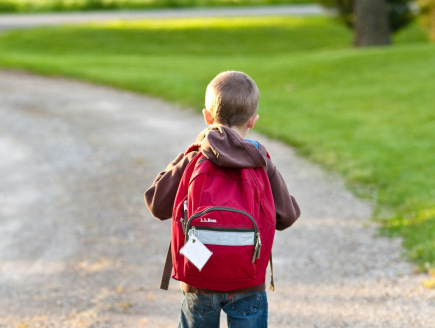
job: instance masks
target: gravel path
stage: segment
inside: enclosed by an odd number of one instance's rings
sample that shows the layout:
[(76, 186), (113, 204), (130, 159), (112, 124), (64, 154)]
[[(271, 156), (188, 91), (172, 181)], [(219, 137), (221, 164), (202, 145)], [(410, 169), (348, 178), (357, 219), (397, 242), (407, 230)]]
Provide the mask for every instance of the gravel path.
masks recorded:
[[(205, 125), (198, 115), (188, 110), (181, 110), (162, 101), (109, 88), (71, 81), (3, 71), (0, 75), (0, 299), (0, 328), (65, 327), (176, 327), (181, 297), (177, 282), (172, 281), (168, 293), (157, 289), (169, 237), (170, 222), (160, 222), (152, 218), (143, 204), (142, 194), (157, 173), (181, 150), (185, 149)], [(402, 260), (399, 241), (374, 236), (377, 230), (369, 224), (370, 206), (351, 195), (338, 180), (297, 156), (291, 148), (253, 133), (251, 136), (265, 144), (302, 208), (303, 216), (291, 229), (277, 234), (274, 250), (274, 259), (277, 291), (268, 293), (270, 305), (270, 327), (319, 327), (435, 327), (435, 291), (420, 287), (424, 276), (412, 274), (412, 267)]]
[(320, 5), (274, 5), (274, 6), (211, 8), (189, 8), (169, 9), (109, 11), (101, 11), (62, 13), (34, 14), (0, 14), (0, 30), (4, 29), (28, 27), (46, 25), (70, 24), (81, 23), (91, 21), (100, 21), (118, 19), (129, 20), (127, 19), (158, 18), (206, 17), (263, 16), (270, 16), (274, 15), (287, 16), (299, 16), (322, 15), (326, 13)]

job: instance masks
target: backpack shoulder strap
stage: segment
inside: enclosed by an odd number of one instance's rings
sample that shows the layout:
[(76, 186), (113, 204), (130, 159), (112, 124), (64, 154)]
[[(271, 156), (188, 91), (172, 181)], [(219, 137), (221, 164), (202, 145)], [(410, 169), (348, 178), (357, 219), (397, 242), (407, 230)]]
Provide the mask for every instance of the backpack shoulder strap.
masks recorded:
[(273, 268), (272, 257), (272, 253), (271, 251), (270, 260), (269, 258), (270, 266), (270, 276), (271, 278), (270, 285), (269, 289), (272, 291), (275, 291), (275, 286), (273, 276)]
[(167, 253), (166, 259), (163, 271), (160, 285), (160, 289), (164, 290), (168, 290), (169, 284), (170, 279), (172, 271), (172, 264), (171, 247), (171, 243), (170, 241), (169, 246)]

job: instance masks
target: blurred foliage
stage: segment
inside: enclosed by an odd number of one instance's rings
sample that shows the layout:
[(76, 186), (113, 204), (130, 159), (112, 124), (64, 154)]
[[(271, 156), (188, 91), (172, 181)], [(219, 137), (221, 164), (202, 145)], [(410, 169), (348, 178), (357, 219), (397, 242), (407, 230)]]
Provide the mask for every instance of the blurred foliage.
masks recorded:
[[(388, 13), (390, 28), (393, 33), (407, 26), (414, 19), (414, 15), (411, 9), (410, 4), (414, 0), (387, 0), (388, 4)], [(318, 0), (322, 5), (332, 10), (337, 13), (339, 19), (349, 28), (353, 29), (354, 23), (355, 22), (354, 7), (355, 0)], [(427, 0), (430, 1), (434, 0)]]
[(312, 3), (314, 0), (0, 0), (0, 12), (36, 12), (59, 11), (74, 11), (97, 10), (120, 9), (132, 9), (161, 8), (194, 7), (235, 6), (258, 5), (289, 4), (295, 4)]
[(418, 0), (418, 4), (420, 7), (420, 11), (422, 19), (423, 26), (426, 28), (429, 33), (430, 37), (432, 41), (435, 41), (435, 1), (433, 0)]

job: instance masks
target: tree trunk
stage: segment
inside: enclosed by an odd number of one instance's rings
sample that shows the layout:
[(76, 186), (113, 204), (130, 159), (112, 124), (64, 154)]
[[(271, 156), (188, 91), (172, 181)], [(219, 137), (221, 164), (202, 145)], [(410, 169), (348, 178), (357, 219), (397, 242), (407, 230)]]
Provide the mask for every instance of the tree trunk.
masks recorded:
[(360, 47), (382, 45), (387, 45), (391, 43), (390, 38), (390, 31), (388, 19), (387, 2), (386, 0), (355, 0), (355, 8), (354, 6), (355, 14), (354, 39), (355, 46)]

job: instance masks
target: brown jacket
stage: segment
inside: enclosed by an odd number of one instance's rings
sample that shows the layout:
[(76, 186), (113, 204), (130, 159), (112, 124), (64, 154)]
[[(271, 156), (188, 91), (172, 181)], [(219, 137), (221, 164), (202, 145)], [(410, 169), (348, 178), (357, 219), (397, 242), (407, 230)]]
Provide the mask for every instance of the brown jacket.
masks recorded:
[[(294, 197), (289, 194), (283, 178), (267, 155), (265, 147), (259, 143), (259, 149), (252, 143), (244, 140), (232, 129), (221, 126), (209, 128), (201, 132), (197, 139), (199, 149), (185, 155), (181, 153), (167, 166), (165, 170), (159, 173), (153, 184), (144, 194), (145, 202), (152, 215), (161, 220), (165, 220), (171, 218), (176, 193), (184, 171), (191, 159), (200, 151), (210, 160), (217, 165), (228, 167), (264, 167), (269, 178), (276, 209), (276, 230), (283, 230), (291, 226), (300, 215), (300, 209)], [(204, 293), (215, 293), (219, 291), (199, 289), (181, 282), (181, 287), (185, 292)], [(265, 284), (250, 288), (225, 293), (246, 293), (265, 289)]]

